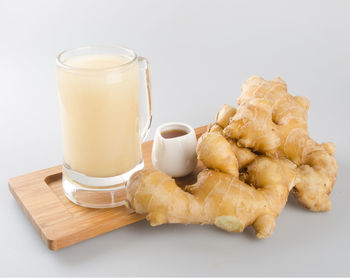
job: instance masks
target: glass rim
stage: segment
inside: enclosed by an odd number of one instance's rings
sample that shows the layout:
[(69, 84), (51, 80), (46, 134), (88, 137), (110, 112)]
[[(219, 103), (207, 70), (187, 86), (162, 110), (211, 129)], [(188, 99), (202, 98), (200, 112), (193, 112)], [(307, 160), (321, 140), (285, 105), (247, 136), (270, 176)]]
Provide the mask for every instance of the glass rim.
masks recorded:
[[(133, 63), (137, 58), (137, 56), (136, 52), (128, 48), (121, 46), (117, 45), (111, 46), (99, 46), (92, 45), (88, 46), (85, 46), (67, 49), (59, 53), (56, 57), (56, 65), (62, 68), (70, 70), (79, 71), (85, 71), (89, 72), (96, 71), (107, 71), (116, 70), (124, 67)], [(82, 68), (71, 66), (67, 64), (62, 60), (62, 56), (70, 52), (75, 51), (83, 50), (86, 49), (112, 49), (116, 50), (117, 49), (125, 51), (131, 54), (131, 59), (128, 61), (124, 63), (113, 66), (105, 67), (96, 69), (88, 68)]]

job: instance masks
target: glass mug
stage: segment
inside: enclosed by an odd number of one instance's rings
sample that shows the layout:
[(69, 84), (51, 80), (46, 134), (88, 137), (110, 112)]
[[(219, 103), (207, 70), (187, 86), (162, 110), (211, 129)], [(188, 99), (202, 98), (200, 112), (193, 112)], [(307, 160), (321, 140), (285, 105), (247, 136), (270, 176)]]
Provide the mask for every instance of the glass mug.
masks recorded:
[[(125, 183), (133, 173), (144, 167), (141, 145), (148, 133), (151, 123), (151, 98), (148, 61), (142, 57), (138, 57), (134, 51), (121, 47), (83, 47), (64, 51), (57, 56), (56, 63), (61, 115), (63, 146), (63, 175), (62, 180), (64, 193), (73, 202), (81, 206), (99, 208), (115, 207), (123, 204), (125, 197)], [(140, 131), (140, 86), (144, 83), (147, 97), (146, 118), (145, 127)]]

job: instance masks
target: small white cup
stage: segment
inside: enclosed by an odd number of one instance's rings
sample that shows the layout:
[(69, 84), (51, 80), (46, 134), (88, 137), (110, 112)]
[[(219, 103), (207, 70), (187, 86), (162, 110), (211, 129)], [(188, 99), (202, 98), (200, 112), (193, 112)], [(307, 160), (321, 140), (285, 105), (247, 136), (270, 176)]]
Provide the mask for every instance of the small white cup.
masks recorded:
[[(152, 155), (152, 162), (154, 167), (172, 177), (180, 177), (188, 175), (196, 168), (197, 162), (196, 146), (197, 142), (195, 131), (192, 127), (186, 124), (177, 122), (170, 122), (162, 125), (157, 128), (153, 144)], [(187, 134), (178, 137), (168, 138), (163, 138), (162, 133), (173, 129), (185, 131)]]

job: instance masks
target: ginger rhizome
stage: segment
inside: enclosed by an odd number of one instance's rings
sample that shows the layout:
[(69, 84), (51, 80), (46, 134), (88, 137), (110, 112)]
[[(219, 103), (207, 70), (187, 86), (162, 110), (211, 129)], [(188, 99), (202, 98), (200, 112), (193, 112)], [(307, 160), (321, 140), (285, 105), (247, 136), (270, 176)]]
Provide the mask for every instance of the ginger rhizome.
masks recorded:
[[(312, 211), (328, 211), (331, 207), (329, 195), (336, 181), (337, 169), (337, 163), (334, 157), (335, 146), (331, 143), (318, 144), (309, 137), (307, 126), (307, 113), (309, 106), (309, 101), (304, 97), (297, 96), (293, 97), (287, 91), (286, 83), (280, 78), (267, 81), (260, 77), (252, 76), (242, 87), (242, 93), (238, 101), (238, 107), (236, 113), (231, 117), (228, 126), (222, 125), (224, 135), (235, 140), (238, 146), (245, 147), (272, 157), (284, 157), (296, 164), (299, 180), (292, 191), (299, 202)], [(227, 106), (222, 110), (227, 111)]]
[(173, 179), (160, 171), (152, 169), (141, 170), (133, 175), (127, 185), (127, 204), (138, 213), (144, 214), (152, 226), (166, 223), (201, 224), (213, 224), (220, 228), (230, 232), (241, 232), (249, 225), (253, 225), (258, 238), (270, 237), (274, 229), (276, 219), (286, 204), (290, 190), (303, 205), (314, 211), (324, 211), (330, 209), (329, 195), (334, 185), (337, 172), (337, 164), (333, 156), (335, 148), (332, 143), (318, 144), (309, 137), (307, 127), (307, 113), (309, 102), (305, 97), (294, 97), (287, 93), (286, 85), (282, 79), (278, 78), (267, 82), (259, 77), (251, 77), (242, 87), (242, 94), (238, 101), (239, 105), (236, 109), (229, 105), (223, 105), (217, 114), (215, 124), (209, 125), (207, 131), (199, 138), (197, 146), (197, 155), (206, 168), (199, 173), (196, 183), (182, 188), (178, 187)]
[(127, 198), (131, 207), (141, 214), (147, 214), (147, 219), (152, 226), (168, 223), (199, 224), (213, 224), (220, 228), (230, 232), (242, 232), (245, 227), (252, 224), (256, 231), (257, 238), (265, 238), (271, 235), (275, 226), (275, 220), (288, 200), (289, 188), (293, 186), (296, 178), (295, 166), (287, 160), (280, 161), (274, 158), (259, 156), (248, 166), (246, 179), (255, 185), (251, 186), (238, 179), (238, 169), (234, 175), (208, 169), (199, 172), (197, 183), (186, 187), (186, 192), (177, 186), (174, 180), (160, 171), (152, 169), (141, 170), (132, 176), (127, 187)]

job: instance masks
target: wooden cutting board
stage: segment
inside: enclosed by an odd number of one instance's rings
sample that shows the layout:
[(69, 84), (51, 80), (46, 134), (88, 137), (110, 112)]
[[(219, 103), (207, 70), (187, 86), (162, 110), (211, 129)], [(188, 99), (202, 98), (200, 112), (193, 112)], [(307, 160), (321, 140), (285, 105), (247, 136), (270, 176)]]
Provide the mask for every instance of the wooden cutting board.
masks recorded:
[[(81, 207), (68, 200), (65, 196), (62, 187), (62, 170), (61, 166), (55, 166), (50, 168), (9, 179), (9, 189), (30, 220), (49, 249), (53, 250), (57, 250), (113, 230), (144, 219), (144, 215), (139, 215), (125, 207), (121, 207), (104, 209), (96, 209)], [(151, 160), (152, 145), (153, 141), (148, 141), (143, 144), (142, 148), (145, 168), (153, 168)], [(177, 184), (181, 186), (194, 183), (196, 180), (196, 176), (201, 167), (199, 163), (196, 171), (191, 175), (176, 180)], [(198, 138), (206, 129), (206, 125), (195, 130)]]

